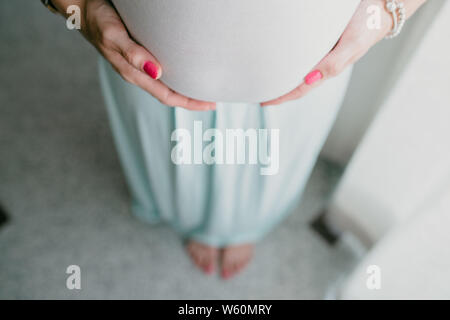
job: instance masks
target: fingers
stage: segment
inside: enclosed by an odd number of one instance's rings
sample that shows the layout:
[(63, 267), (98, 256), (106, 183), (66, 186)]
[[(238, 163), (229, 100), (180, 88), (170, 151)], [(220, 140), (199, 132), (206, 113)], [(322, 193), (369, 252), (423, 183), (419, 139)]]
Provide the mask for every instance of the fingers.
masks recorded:
[(180, 107), (195, 111), (215, 110), (215, 103), (211, 102), (207, 102), (189, 98), (177, 93), (158, 80), (162, 74), (162, 70), (161, 66), (155, 57), (143, 47), (139, 45), (131, 39), (122, 25), (114, 25), (103, 28), (99, 47), (102, 53), (124, 80), (137, 86), (148, 92), (163, 104), (174, 107)]
[(196, 111), (202, 111), (215, 110), (216, 106), (214, 102), (208, 102), (190, 98), (180, 94), (167, 87), (166, 85), (159, 81), (155, 81), (155, 92), (158, 92), (159, 100), (163, 104), (170, 106), (178, 107), (182, 107), (189, 110)]
[(149, 92), (163, 104), (170, 106), (176, 106), (195, 111), (200, 111), (215, 110), (215, 104), (190, 98), (177, 93), (168, 87), (160, 81), (152, 81), (142, 74), (142, 70), (154, 80), (160, 79), (162, 73), (160, 64), (158, 62), (146, 49), (140, 46), (130, 39), (121, 46), (121, 53), (122, 55), (128, 63), (141, 72), (141, 74), (135, 74), (132, 80), (140, 87)]
[(132, 65), (120, 54), (116, 52), (111, 55), (108, 59), (119, 74), (128, 82), (138, 86), (150, 93), (160, 102), (165, 105), (173, 107), (180, 107), (194, 111), (206, 111), (215, 109), (215, 103), (211, 102), (207, 102), (189, 98), (175, 92), (160, 81), (151, 79), (147, 74), (139, 70)]
[(306, 83), (302, 83), (302, 84), (290, 92), (278, 98), (268, 101), (261, 103), (262, 108), (263, 107), (271, 105), (278, 105), (288, 101), (295, 100), (300, 98), (306, 95), (313, 87), (305, 84)]
[(353, 45), (346, 43), (345, 44), (341, 39), (330, 53), (324, 58), (320, 62), (310, 73), (305, 76), (303, 83), (293, 90), (282, 97), (261, 103), (261, 106), (278, 105), (288, 101), (299, 99), (306, 95), (314, 88), (320, 85), (325, 81), (338, 75), (354, 60), (354, 50)]
[(162, 74), (162, 69), (159, 63), (155, 57), (151, 53), (128, 37), (126, 37), (119, 42), (119, 47), (121, 55), (123, 56), (128, 63), (138, 70), (147, 73), (152, 79), (156, 80), (160, 78)]
[(326, 80), (337, 76), (347, 67), (349, 63), (352, 59), (354, 51), (352, 46), (344, 45), (343, 43), (339, 42), (335, 48), (315, 67), (313, 71), (308, 74), (305, 78), (305, 83), (311, 86), (318, 85), (322, 82)]
[(162, 76), (162, 68), (156, 59), (144, 48), (140, 46), (130, 39), (122, 41), (119, 45), (119, 53), (124, 58), (116, 60), (118, 70), (125, 80), (140, 87), (150, 93), (163, 104), (174, 107), (181, 107), (195, 111), (215, 110), (215, 103), (201, 101), (189, 98), (177, 93), (169, 88), (160, 81), (155, 81)]

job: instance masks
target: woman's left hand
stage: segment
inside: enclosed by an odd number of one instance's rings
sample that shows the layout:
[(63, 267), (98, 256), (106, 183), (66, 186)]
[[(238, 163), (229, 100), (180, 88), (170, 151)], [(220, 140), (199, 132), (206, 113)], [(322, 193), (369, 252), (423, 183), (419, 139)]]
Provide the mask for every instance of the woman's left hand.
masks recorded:
[[(353, 64), (366, 54), (368, 50), (387, 35), (393, 27), (393, 19), (391, 15), (385, 8), (386, 0), (363, 0), (357, 9), (349, 24), (336, 45), (320, 63), (304, 78), (304, 82), (287, 94), (276, 99), (261, 103), (261, 106), (276, 105), (292, 100), (296, 100), (304, 96), (316, 87), (320, 86), (323, 82), (330, 78), (337, 76), (348, 66)], [(367, 9), (374, 4), (380, 8), (381, 19), (380, 28), (370, 29), (367, 24), (370, 14)], [(422, 4), (425, 0), (407, 0), (410, 2), (414, 2)], [(410, 6), (410, 9), (418, 9), (416, 8)]]

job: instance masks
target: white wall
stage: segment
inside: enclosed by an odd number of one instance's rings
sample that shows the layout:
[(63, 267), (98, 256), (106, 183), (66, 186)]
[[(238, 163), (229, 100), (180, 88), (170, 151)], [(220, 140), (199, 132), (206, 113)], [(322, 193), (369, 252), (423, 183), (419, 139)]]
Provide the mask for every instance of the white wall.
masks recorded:
[[(447, 176), (445, 192), (430, 200), (428, 204), (413, 216), (408, 223), (396, 228), (378, 243), (353, 271), (338, 290), (338, 298), (345, 299), (450, 299), (450, 251), (447, 246), (450, 241), (449, 227), (450, 223), (450, 176)], [(374, 288), (373, 284), (381, 286)], [(378, 269), (371, 269), (374, 265)], [(371, 285), (367, 286), (368, 279)]]
[(406, 70), (401, 76), (370, 127), (348, 166), (329, 207), (329, 219), (341, 228), (351, 230), (369, 244), (375, 242), (394, 226), (406, 220), (426, 201), (443, 188), (445, 179), (450, 176), (450, 15), (450, 2), (445, 2), (441, 14), (435, 16), (434, 22), (426, 36), (418, 45)]
[[(334, 127), (323, 150), (323, 156), (338, 162), (343, 165), (347, 163), (386, 97), (390, 93), (391, 88), (407, 65), (412, 54), (421, 42), (424, 35), (439, 13), (446, 0), (429, 0), (407, 23), (404, 30), (400, 36), (393, 40), (384, 40), (376, 46), (355, 66), (354, 73), (348, 92), (341, 111)], [(435, 44), (428, 44), (435, 47)]]

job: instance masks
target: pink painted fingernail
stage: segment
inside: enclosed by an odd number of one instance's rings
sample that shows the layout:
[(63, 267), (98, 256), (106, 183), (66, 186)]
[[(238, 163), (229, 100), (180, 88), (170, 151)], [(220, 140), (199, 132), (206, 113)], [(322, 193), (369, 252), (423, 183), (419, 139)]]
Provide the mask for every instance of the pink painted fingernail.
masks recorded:
[(323, 77), (322, 73), (318, 70), (314, 70), (307, 75), (304, 80), (307, 85), (311, 85), (316, 82), (323, 78)]
[(143, 68), (146, 73), (152, 78), (155, 79), (157, 79), (158, 75), (158, 67), (152, 62), (150, 61), (146, 61), (143, 67)]

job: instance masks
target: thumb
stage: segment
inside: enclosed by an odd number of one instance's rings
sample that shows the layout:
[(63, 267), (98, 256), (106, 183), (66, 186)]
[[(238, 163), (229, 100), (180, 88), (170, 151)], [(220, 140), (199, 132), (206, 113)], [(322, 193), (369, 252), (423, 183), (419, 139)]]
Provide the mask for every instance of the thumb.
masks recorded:
[(310, 85), (317, 84), (322, 81), (336, 76), (340, 74), (347, 66), (351, 60), (353, 55), (353, 51), (348, 46), (342, 45), (340, 40), (339, 43), (335, 46), (333, 50), (328, 53), (304, 79), (305, 84)]
[(158, 80), (162, 75), (162, 70), (161, 66), (155, 57), (147, 50), (143, 47), (139, 45), (131, 39), (129, 38), (123, 41), (125, 42), (119, 44), (120, 50), (121, 55), (125, 58), (125, 60), (135, 68), (149, 75), (153, 79)]

